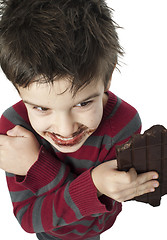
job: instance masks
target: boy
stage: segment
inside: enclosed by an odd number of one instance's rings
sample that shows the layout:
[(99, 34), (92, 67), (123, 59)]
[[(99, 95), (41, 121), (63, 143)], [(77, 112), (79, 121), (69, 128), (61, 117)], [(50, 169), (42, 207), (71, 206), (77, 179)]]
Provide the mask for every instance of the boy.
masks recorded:
[(0, 122), (0, 167), (6, 171), (8, 185), (14, 209), (14, 214), (24, 230), (30, 233), (36, 233), (39, 240), (60, 239), (100, 239), (100, 234), (111, 227), (121, 210), (121, 202), (154, 190), (157, 185), (158, 174), (154, 172), (137, 175), (135, 169), (131, 169), (128, 173), (117, 171), (117, 166), (115, 158), (115, 146), (128, 140), (132, 134), (140, 132), (141, 124), (139, 116), (135, 109), (109, 91), (112, 74), (117, 63), (118, 55), (122, 53), (116, 32), (116, 27), (111, 18), (111, 12), (103, 0), (10, 0), (2, 2), (2, 16), (0, 26), (0, 54), (1, 66), (8, 79), (13, 83), (21, 96), (22, 100), (4, 112)]

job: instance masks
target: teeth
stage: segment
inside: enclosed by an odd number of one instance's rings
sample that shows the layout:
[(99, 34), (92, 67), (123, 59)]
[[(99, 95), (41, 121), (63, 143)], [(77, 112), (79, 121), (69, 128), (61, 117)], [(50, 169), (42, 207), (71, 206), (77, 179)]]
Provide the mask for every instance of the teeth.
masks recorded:
[(73, 137), (66, 138), (62, 138), (61, 136), (56, 135), (57, 138), (64, 141), (68, 141), (73, 139)]

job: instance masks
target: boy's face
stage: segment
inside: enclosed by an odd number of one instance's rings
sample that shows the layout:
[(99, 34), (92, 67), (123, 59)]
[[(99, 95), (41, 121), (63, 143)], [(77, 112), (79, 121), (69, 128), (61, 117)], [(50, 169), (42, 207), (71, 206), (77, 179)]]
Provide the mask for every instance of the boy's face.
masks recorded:
[(18, 89), (27, 109), (30, 122), (35, 131), (50, 143), (61, 152), (66, 153), (74, 152), (78, 150), (84, 143), (89, 136), (97, 129), (101, 121), (103, 112), (103, 108), (107, 101), (107, 96), (104, 92), (104, 84), (101, 80), (96, 83), (91, 83), (87, 86), (81, 90), (77, 92), (75, 96), (73, 96), (70, 90), (71, 85), (70, 81), (65, 79), (60, 79), (62, 80), (54, 81), (53, 85), (47, 83), (43, 83), (39, 84), (35, 82), (31, 84), (26, 88), (18, 87)]

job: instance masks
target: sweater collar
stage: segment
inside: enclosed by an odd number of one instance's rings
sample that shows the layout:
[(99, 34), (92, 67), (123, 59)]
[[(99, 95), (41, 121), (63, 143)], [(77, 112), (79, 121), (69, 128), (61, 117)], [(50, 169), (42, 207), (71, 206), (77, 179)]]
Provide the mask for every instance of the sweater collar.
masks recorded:
[(103, 114), (103, 119), (104, 119), (110, 115), (116, 103), (117, 99), (116, 97), (112, 92), (108, 91), (106, 93), (108, 96), (108, 100), (105, 106), (104, 105)]

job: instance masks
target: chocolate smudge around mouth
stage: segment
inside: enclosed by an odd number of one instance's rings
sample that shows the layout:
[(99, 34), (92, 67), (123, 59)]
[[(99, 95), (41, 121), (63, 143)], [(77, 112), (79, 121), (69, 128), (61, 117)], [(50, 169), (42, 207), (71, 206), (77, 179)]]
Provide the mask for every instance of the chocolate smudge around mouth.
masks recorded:
[[(87, 127), (83, 126), (82, 126), (77, 130), (79, 131), (77, 131), (70, 136), (65, 138), (73, 138), (83, 132), (85, 132), (89, 129)], [(58, 134), (56, 134), (53, 132), (51, 133), (55, 136), (58, 136), (62, 138), (63, 140), (64, 137)]]
[[(97, 129), (88, 129), (87, 127), (83, 126), (81, 126), (78, 131), (73, 134), (72, 135), (72, 136), (66, 138), (75, 138), (77, 136), (79, 137), (77, 138), (72, 142), (71, 142), (67, 140), (66, 143), (61, 143), (61, 140), (59, 140), (55, 141), (56, 136), (59, 136), (63, 138), (61, 135), (49, 132), (46, 132), (47, 136), (53, 140), (56, 144), (57, 145), (60, 147), (67, 146), (65, 147), (71, 146), (71, 147), (75, 145), (80, 143), (86, 134), (90, 135)], [(82, 136), (79, 136), (80, 135)]]

